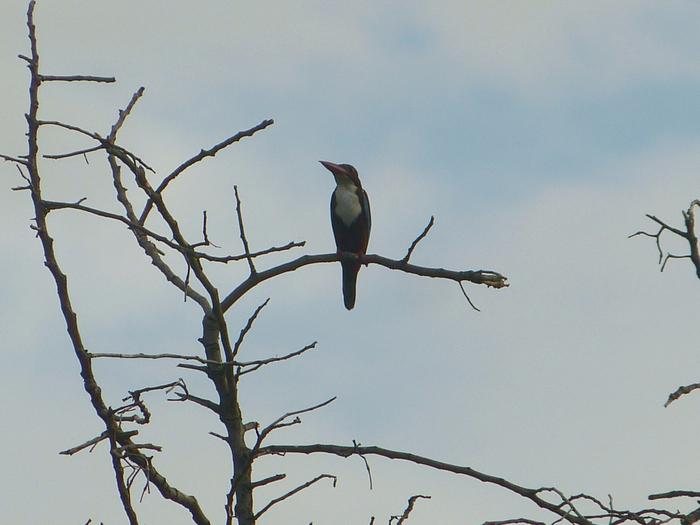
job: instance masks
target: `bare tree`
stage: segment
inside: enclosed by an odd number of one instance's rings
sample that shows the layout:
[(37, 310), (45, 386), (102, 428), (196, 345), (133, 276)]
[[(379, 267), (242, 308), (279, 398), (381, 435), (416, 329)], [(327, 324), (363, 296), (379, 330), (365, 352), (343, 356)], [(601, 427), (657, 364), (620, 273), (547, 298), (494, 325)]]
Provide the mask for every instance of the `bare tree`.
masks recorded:
[[(231, 334), (225, 314), (248, 292), (262, 282), (309, 265), (338, 262), (353, 254), (307, 254), (260, 272), (255, 263), (265, 255), (302, 248), (304, 242), (291, 242), (256, 252), (250, 250), (244, 226), (240, 195), (235, 188), (237, 218), (243, 253), (225, 256), (210, 255), (206, 212), (203, 217), (201, 239), (187, 239), (165, 199), (163, 191), (190, 167), (274, 123), (268, 119), (194, 155), (161, 179), (141, 157), (118, 144), (117, 135), (145, 91), (139, 88), (106, 135), (73, 124), (39, 118), (39, 92), (43, 84), (54, 82), (116, 82), (112, 77), (45, 75), (39, 67), (33, 0), (29, 5), (27, 21), (31, 51), (29, 56), (20, 55), (30, 70), (30, 106), (27, 114), (28, 148), (26, 155), (0, 155), (16, 166), (24, 182), (13, 190), (29, 192), (35, 215), (32, 226), (41, 243), (46, 266), (52, 274), (72, 346), (80, 366), (80, 375), (95, 412), (104, 425), (103, 433), (61, 453), (72, 455), (103, 441), (107, 442), (121, 503), (131, 525), (140, 521), (131, 499), (134, 479), (140, 474), (168, 500), (188, 510), (195, 524), (211, 524), (195, 497), (180, 490), (167, 481), (151, 454), (161, 449), (155, 444), (137, 442), (138, 425), (150, 423), (150, 414), (142, 395), (152, 391), (168, 391), (180, 401), (193, 403), (216, 414), (224, 430), (214, 435), (227, 444), (233, 465), (229, 487), (221, 488), (225, 496), (226, 523), (253, 524), (275, 505), (324, 480), (335, 482), (335, 475), (323, 473), (261, 505), (254, 505), (254, 490), (286, 478), (284, 472), (262, 479), (254, 479), (253, 468), (257, 458), (290, 454), (319, 454), (344, 457), (361, 456), (368, 468), (367, 457), (376, 456), (400, 460), (492, 484), (528, 500), (553, 515), (552, 523), (563, 521), (580, 525), (633, 522), (649, 525), (677, 520), (684, 525), (700, 521), (700, 508), (688, 514), (652, 508), (633, 511), (615, 509), (612, 498), (606, 502), (586, 494), (568, 495), (554, 487), (527, 488), (500, 477), (409, 453), (373, 446), (325, 444), (289, 445), (268, 443), (273, 431), (301, 423), (300, 416), (330, 404), (335, 398), (283, 415), (264, 426), (243, 416), (239, 400), (240, 379), (266, 366), (283, 362), (315, 349), (316, 342), (283, 356), (247, 361), (238, 358), (244, 341), (267, 301), (260, 304), (237, 334)], [(63, 210), (90, 214), (126, 226), (150, 263), (188, 299), (200, 306), (202, 314), (201, 355), (100, 353), (85, 350), (75, 311), (71, 303), (67, 278), (58, 261), (48, 221), (49, 214)], [(88, 138), (95, 143), (89, 148), (43, 156), (54, 160), (105, 153), (111, 174), (115, 198), (122, 210), (120, 214), (88, 206), (83, 201), (67, 202), (45, 198), (39, 166), (39, 128), (58, 127)], [(190, 391), (182, 379), (133, 391), (115, 408), (105, 400), (93, 369), (93, 359), (177, 360), (179, 367), (203, 373), (216, 389), (216, 399), (208, 399)], [(433, 218), (399, 261), (371, 253), (362, 257), (360, 262), (412, 274), (455, 281), (469, 301), (463, 283), (482, 284), (496, 289), (506, 287), (506, 277), (496, 272), (483, 270), (456, 271), (410, 264), (412, 252), (433, 226)], [(203, 262), (225, 264), (238, 262), (248, 266), (248, 276), (234, 289), (222, 290), (210, 277)], [(393, 516), (389, 523), (404, 524), (418, 500), (429, 496), (413, 495), (402, 515)], [(175, 253), (186, 263), (186, 273), (180, 276), (164, 258), (165, 253)], [(139, 190), (146, 203), (138, 212), (126, 188)], [(674, 491), (649, 498), (700, 497), (691, 491)], [(524, 517), (490, 523), (540, 523)], [(148, 220), (155, 215), (160, 221)]]
[[(659, 256), (660, 271), (663, 272), (669, 260), (674, 259), (690, 259), (695, 269), (696, 276), (700, 279), (700, 251), (698, 245), (698, 239), (695, 230), (695, 216), (694, 207), (700, 207), (700, 200), (694, 199), (690, 204), (687, 210), (683, 210), (682, 214), (684, 221), (684, 229), (675, 227), (653, 215), (647, 213), (647, 217), (659, 226), (659, 230), (655, 233), (651, 233), (644, 231), (638, 231), (629, 237), (644, 236), (654, 238), (655, 240)], [(663, 249), (661, 241), (662, 235), (666, 232), (675, 237), (681, 238), (688, 246), (689, 253), (680, 255), (672, 253)], [(689, 385), (681, 386), (674, 392), (670, 394), (665, 406), (667, 407), (674, 401), (678, 399), (683, 395), (700, 388), (700, 383), (696, 383)]]

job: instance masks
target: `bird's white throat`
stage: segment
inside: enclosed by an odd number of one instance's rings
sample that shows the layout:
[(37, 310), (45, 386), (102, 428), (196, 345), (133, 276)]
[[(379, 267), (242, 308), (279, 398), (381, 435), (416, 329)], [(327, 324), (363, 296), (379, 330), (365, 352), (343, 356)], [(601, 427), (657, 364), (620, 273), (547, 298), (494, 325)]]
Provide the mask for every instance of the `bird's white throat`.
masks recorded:
[(352, 183), (349, 185), (339, 183), (334, 193), (335, 203), (335, 208), (334, 212), (348, 228), (353, 223), (362, 212), (361, 204), (354, 185)]

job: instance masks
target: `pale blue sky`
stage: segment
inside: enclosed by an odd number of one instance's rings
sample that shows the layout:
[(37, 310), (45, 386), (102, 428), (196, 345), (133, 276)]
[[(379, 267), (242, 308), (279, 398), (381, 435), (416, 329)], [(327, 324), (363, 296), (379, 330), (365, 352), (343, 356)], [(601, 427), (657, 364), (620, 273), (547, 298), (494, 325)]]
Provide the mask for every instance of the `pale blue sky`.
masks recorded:
[[(65, 120), (105, 134), (134, 91), (143, 85), (147, 90), (121, 134), (123, 143), (163, 175), (200, 150), (271, 117), (276, 125), (206, 161), (178, 180), (166, 194), (188, 236), (199, 236), (201, 212), (208, 209), (211, 238), (228, 252), (239, 253), (232, 185), (240, 186), (249, 240), (255, 250), (306, 239), (308, 254), (334, 250), (327, 207), (334, 182), (318, 159), (355, 164), (373, 205), (371, 252), (400, 258), (433, 214), (437, 224), (415, 252), (414, 263), (458, 269), (493, 269), (509, 276), (510, 289), (466, 288), (482, 313), (472, 311), (456, 286), (371, 267), (360, 272), (356, 310), (343, 309), (338, 265), (310, 267), (257, 288), (228, 314), (235, 333), (259, 303), (272, 297), (242, 352), (250, 358), (284, 354), (318, 339), (319, 349), (249, 379), (241, 390), (246, 419), (269, 422), (281, 414), (339, 396), (335, 403), (276, 436), (279, 442), (359, 442), (423, 454), (535, 487), (556, 485), (567, 493), (587, 492), (605, 500), (610, 492), (620, 507), (644, 508), (648, 493), (697, 488), (697, 399), (690, 396), (664, 410), (666, 396), (680, 385), (700, 381), (697, 353), (698, 283), (688, 261), (675, 261), (660, 275), (653, 240), (626, 238), (639, 229), (654, 229), (644, 213), (653, 213), (681, 225), (681, 210), (699, 196), (700, 139), (700, 6), (693, 2), (391, 2), (237, 2), (125, 1), (116, 6), (82, 0), (40, 0), (35, 11), (44, 73), (115, 75), (117, 85), (50, 85), (43, 88), (42, 117)], [(0, 300), (2, 420), (7, 428), (0, 439), (0, 511), (7, 522), (124, 523), (104, 447), (67, 460), (56, 453), (102, 432), (81, 386), (50, 278), (29, 227), (29, 196), (9, 190), (21, 182), (13, 165), (0, 165)], [(154, 270), (121, 226), (58, 212), (50, 220), (88, 349), (95, 351), (199, 353), (201, 314)], [(434, 496), (418, 503), (410, 523), (476, 523), (519, 516), (543, 518), (528, 502), (472, 480), (373, 459), (374, 491), (368, 491), (364, 466), (359, 459), (286, 458), (265, 463), (256, 477), (287, 471), (289, 479), (260, 491), (258, 505), (322, 472), (339, 475), (337, 489), (321, 484), (268, 514), (263, 523), (335, 524), (386, 523), (416, 492)], [(213, 520), (221, 522), (229, 465), (224, 448), (207, 432), (220, 430), (214, 417), (152, 395), (154, 422), (140, 437), (166, 446), (155, 460), (173, 485), (198, 497)], [(0, 152), (23, 154), (27, 73), (17, 54), (27, 52), (25, 1), (7, 0), (0, 5)], [(91, 155), (89, 167), (80, 159), (42, 165), (48, 199), (74, 201), (87, 195), (90, 204), (112, 210), (109, 176), (101, 155)], [(183, 377), (194, 392), (212, 393), (199, 376), (165, 363), (97, 363), (98, 376), (113, 406), (126, 390)], [(187, 515), (151, 494), (140, 504), (145, 522), (187, 523)], [(63, 132), (45, 131), (44, 152), (53, 153), (87, 144)], [(247, 275), (245, 265), (211, 269), (225, 292)], [(270, 258), (269, 265), (286, 260), (292, 253)]]

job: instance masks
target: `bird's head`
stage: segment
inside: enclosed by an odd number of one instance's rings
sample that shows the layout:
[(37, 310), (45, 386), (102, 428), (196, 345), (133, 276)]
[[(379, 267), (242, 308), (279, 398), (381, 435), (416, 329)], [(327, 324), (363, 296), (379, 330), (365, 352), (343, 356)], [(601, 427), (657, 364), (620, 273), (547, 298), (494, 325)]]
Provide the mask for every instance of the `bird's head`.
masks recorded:
[(352, 165), (346, 164), (337, 164), (326, 161), (320, 161), (320, 163), (330, 171), (334, 175), (337, 186), (354, 186), (361, 189), (361, 184), (357, 170)]

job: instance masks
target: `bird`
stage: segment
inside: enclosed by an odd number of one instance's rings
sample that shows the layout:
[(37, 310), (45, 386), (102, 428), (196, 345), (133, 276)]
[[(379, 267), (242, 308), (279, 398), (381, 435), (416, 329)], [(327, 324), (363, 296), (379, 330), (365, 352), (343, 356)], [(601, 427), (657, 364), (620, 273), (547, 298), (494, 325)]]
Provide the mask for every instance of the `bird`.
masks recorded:
[(361, 258), (366, 254), (371, 228), (371, 217), (369, 201), (367, 194), (363, 189), (356, 169), (348, 164), (337, 164), (325, 161), (319, 162), (332, 173), (336, 182), (336, 188), (331, 197), (331, 222), (338, 254), (351, 253), (357, 256), (356, 260), (341, 259), (342, 271), (342, 287), (345, 309), (352, 310), (355, 304), (357, 276), (361, 265)]

